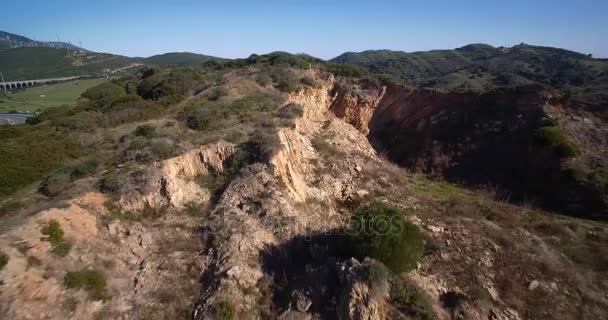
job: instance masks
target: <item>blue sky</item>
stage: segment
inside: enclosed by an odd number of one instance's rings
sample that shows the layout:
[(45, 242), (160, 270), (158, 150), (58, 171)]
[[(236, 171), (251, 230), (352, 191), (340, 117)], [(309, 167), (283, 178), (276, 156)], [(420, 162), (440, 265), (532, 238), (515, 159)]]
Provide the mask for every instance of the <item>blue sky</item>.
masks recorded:
[(230, 58), (245, 57), (252, 53), (265, 53), (280, 50), (296, 53), (305, 52), (321, 58), (331, 58), (345, 51), (361, 51), (369, 49), (388, 49), (408, 51), (454, 48), (471, 43), (511, 46), (521, 42), (565, 48), (608, 58), (608, 1), (572, 0), (568, 1), (556, 0), (552, 1), (516, 0), (503, 1), (487, 0), (367, 1), (325, 0), (242, 1), (230, 0), (215, 1), (193, 0), (136, 1), (122, 0), (12, 0), (2, 2), (0, 17), (0, 30), (15, 33), (40, 40), (55, 40), (58, 33), (62, 40), (78, 44), (80, 40), (84, 47), (92, 50), (134, 56), (144, 56), (173, 51), (188, 51)]

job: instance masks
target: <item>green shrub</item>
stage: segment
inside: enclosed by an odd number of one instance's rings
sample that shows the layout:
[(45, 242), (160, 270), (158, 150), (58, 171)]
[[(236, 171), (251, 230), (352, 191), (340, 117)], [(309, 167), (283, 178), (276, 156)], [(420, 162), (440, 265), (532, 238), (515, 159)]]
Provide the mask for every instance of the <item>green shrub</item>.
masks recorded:
[(394, 307), (407, 316), (411, 317), (411, 319), (430, 320), (436, 319), (436, 315), (434, 313), (430, 296), (410, 280), (402, 277), (396, 277), (392, 283), (390, 293), (391, 301)]
[(225, 88), (220, 86), (213, 89), (208, 97), (208, 100), (215, 101), (216, 101), (222, 97), (228, 95), (228, 90)]
[(310, 76), (306, 76), (302, 78), (301, 77), (300, 82), (303, 84), (310, 87), (315, 88), (319, 88), (321, 87), (321, 83), (312, 77)]
[(171, 144), (163, 140), (159, 140), (161, 141), (155, 141), (151, 143), (149, 147), (151, 151), (157, 160), (162, 160), (167, 159), (173, 157), (177, 154), (175, 147)]
[(218, 107), (211, 105), (205, 105), (198, 107), (198, 109), (189, 114), (186, 118), (186, 124), (190, 129), (195, 130), (199, 130), (201, 131), (211, 129), (213, 125), (217, 124), (221, 121), (227, 118), (227, 114), (221, 111)]
[(9, 258), (4, 252), (0, 251), (0, 271), (8, 264)]
[(227, 301), (219, 301), (214, 304), (212, 308), (214, 316), (219, 320), (231, 320), (236, 318), (236, 313), (235, 308), (232, 303), (231, 303)]
[(260, 72), (255, 76), (255, 80), (260, 86), (265, 87), (272, 83), (272, 79), (268, 73), (266, 72)]
[(388, 279), (390, 274), (390, 272), (386, 266), (380, 262), (373, 260), (372, 261), (368, 266), (368, 278), (371, 283), (379, 283), (384, 281)]
[(100, 192), (110, 194), (117, 193), (121, 188), (121, 182), (118, 176), (113, 174), (107, 174), (100, 178), (100, 179), (98, 183), (98, 188)]
[(94, 299), (101, 300), (107, 300), (109, 297), (107, 291), (106, 284), (106, 280), (104, 276), (101, 272), (94, 270), (87, 269), (83, 269), (78, 271), (67, 272), (64, 278), (64, 285), (69, 288), (74, 289), (82, 289), (86, 290), (91, 293)]
[(134, 130), (133, 134), (136, 136), (144, 137), (149, 139), (155, 137), (156, 135), (156, 128), (150, 125), (140, 125)]
[(276, 88), (284, 92), (293, 92), (297, 90), (299, 84), (298, 79), (290, 70), (283, 68), (276, 68), (271, 72), (271, 77), (275, 83)]
[(127, 94), (126, 93), (125, 89), (121, 86), (111, 82), (105, 82), (94, 87), (87, 89), (81, 96), (94, 101), (98, 101), (108, 105), (117, 99)]
[(258, 160), (262, 161), (266, 161), (276, 154), (276, 152), (281, 148), (281, 143), (279, 137), (274, 129), (269, 130), (257, 129), (251, 135), (250, 143), (252, 144), (254, 151), (253, 153), (258, 156)]
[(351, 231), (354, 236), (355, 253), (360, 257), (371, 257), (385, 264), (392, 272), (399, 273), (414, 269), (424, 250), (424, 242), (422, 233), (417, 226), (411, 223), (406, 220), (402, 211), (384, 204), (376, 203), (369, 206), (363, 207), (354, 212), (351, 222)]
[(116, 105), (106, 112), (105, 115), (107, 119), (107, 124), (112, 127), (122, 124), (147, 120), (160, 117), (165, 113), (166, 109), (157, 102), (141, 100), (136, 102)]
[(71, 178), (70, 175), (62, 172), (58, 172), (49, 176), (43, 180), (38, 189), (40, 193), (48, 197), (53, 197), (59, 195), (63, 191), (68, 188), (71, 182)]
[(122, 96), (112, 101), (111, 108), (121, 105), (138, 102), (142, 100), (143, 99), (139, 96), (135, 94), (127, 94), (129, 95)]
[(535, 133), (534, 138), (536, 142), (542, 145), (551, 147), (556, 151), (557, 155), (563, 158), (568, 158), (575, 157), (580, 153), (577, 147), (569, 141), (567, 137), (559, 127), (553, 126), (546, 126), (538, 129)]
[(55, 220), (51, 220), (44, 225), (43, 225), (41, 229), (41, 233), (46, 236), (41, 240), (50, 242), (52, 247), (51, 252), (57, 255), (62, 257), (67, 256), (72, 246), (64, 239), (64, 232), (62, 229), (60, 224)]
[(74, 165), (70, 166), (66, 169), (69, 173), (72, 180), (93, 174), (96, 172), (99, 165), (99, 161), (96, 157), (92, 156), (81, 160), (75, 163)]

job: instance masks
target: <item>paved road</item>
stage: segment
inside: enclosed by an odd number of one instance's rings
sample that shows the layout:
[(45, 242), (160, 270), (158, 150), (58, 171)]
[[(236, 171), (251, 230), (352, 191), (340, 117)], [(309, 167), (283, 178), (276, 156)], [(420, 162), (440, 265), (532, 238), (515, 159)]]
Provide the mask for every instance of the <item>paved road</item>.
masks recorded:
[(16, 125), (25, 124), (27, 118), (35, 116), (31, 114), (6, 113), (0, 113), (0, 125), (8, 123), (8, 124), (12, 125)]

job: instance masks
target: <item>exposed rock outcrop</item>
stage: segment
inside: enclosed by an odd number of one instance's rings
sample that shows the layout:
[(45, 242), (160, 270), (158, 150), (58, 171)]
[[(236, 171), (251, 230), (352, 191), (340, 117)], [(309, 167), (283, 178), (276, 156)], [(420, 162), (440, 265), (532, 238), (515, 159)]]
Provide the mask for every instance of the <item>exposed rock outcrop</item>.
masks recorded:
[(148, 206), (155, 208), (170, 206), (180, 208), (189, 203), (199, 204), (210, 200), (210, 193), (192, 180), (196, 177), (214, 171), (220, 172), (224, 170), (224, 163), (236, 152), (235, 145), (224, 143), (216, 143), (192, 150), (180, 156), (155, 163), (148, 171), (143, 189), (128, 188), (122, 192), (119, 202), (120, 207), (126, 211), (139, 211)]

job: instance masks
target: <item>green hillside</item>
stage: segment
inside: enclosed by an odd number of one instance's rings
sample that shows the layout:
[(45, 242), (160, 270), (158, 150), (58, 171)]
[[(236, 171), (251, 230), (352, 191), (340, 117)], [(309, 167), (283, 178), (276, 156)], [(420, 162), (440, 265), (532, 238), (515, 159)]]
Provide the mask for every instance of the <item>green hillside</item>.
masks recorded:
[(171, 52), (173, 53), (168, 53), (157, 55), (142, 59), (143, 63), (162, 65), (189, 66), (201, 65), (206, 62), (213, 60), (217, 61), (221, 61), (226, 60), (221, 58), (187, 52)]
[(133, 62), (130, 58), (108, 54), (88, 54), (77, 57), (69, 56), (67, 49), (41, 47), (23, 47), (0, 51), (0, 70), (4, 75), (6, 81), (49, 78), (83, 75), (89, 75), (93, 76), (101, 73), (106, 69), (117, 69)]
[(483, 44), (473, 44), (452, 50), (438, 50), (410, 53), (386, 50), (366, 51), (359, 53), (345, 53), (331, 60), (332, 62), (353, 64), (364, 67), (374, 74), (388, 77), (403, 83), (439, 89), (483, 91), (499, 87), (506, 87), (531, 84), (540, 84), (559, 89), (578, 100), (593, 104), (600, 104), (608, 101), (608, 61), (604, 59), (595, 59), (588, 55), (562, 49), (527, 45), (523, 44), (511, 48), (495, 47)]

